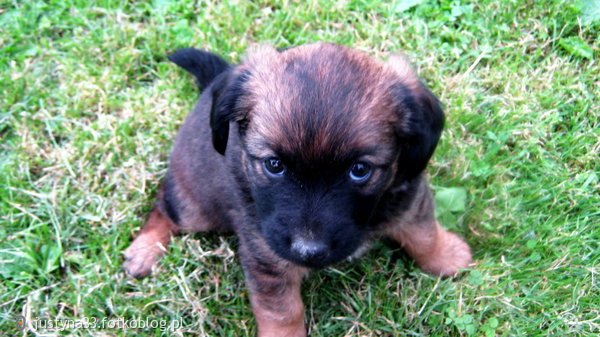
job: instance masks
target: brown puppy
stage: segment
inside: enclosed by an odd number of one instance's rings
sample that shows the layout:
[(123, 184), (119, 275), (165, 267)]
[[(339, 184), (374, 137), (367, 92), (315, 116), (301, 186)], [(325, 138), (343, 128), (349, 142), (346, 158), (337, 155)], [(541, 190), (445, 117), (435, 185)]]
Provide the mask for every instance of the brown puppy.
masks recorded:
[(301, 278), (312, 268), (320, 268), (360, 254), (369, 242), (385, 235), (399, 242), (422, 269), (435, 275), (451, 276), (471, 263), (470, 248), (461, 238), (443, 229), (435, 219), (432, 197), (423, 172), (439, 140), (444, 118), (438, 100), (421, 82), (403, 57), (393, 56), (385, 64), (361, 52), (330, 44), (312, 44), (279, 51), (264, 46), (250, 52), (243, 64), (231, 66), (214, 54), (193, 49), (178, 50), (170, 59), (193, 74), (204, 91), (196, 107), (187, 118), (176, 139), (168, 172), (158, 197), (157, 205), (137, 237), (125, 253), (125, 269), (131, 276), (142, 277), (150, 274), (157, 259), (164, 253), (173, 233), (231, 229), (239, 236), (239, 251), (260, 336), (305, 336), (303, 306), (300, 291)]

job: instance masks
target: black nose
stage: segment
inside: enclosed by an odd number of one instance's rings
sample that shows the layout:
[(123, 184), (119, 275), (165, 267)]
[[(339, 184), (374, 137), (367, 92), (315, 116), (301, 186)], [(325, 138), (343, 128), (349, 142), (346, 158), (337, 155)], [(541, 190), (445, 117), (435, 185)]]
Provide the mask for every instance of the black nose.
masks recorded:
[(308, 262), (317, 262), (323, 259), (327, 256), (329, 247), (324, 243), (319, 241), (309, 240), (298, 238), (293, 241), (291, 247), (292, 252), (298, 256), (301, 259)]

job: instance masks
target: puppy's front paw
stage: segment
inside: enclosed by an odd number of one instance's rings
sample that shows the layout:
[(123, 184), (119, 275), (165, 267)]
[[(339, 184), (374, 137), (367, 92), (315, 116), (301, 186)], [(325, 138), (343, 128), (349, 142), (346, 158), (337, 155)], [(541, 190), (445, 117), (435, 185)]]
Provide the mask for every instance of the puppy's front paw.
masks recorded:
[(136, 278), (142, 278), (151, 274), (153, 268), (158, 260), (166, 251), (165, 247), (150, 233), (143, 233), (139, 235), (125, 251), (124, 254), (125, 260), (123, 266), (124, 270), (130, 275)]
[(455, 276), (461, 269), (469, 267), (472, 263), (472, 257), (470, 248), (466, 242), (457, 235), (440, 228), (440, 232), (438, 234), (438, 238), (435, 249), (432, 254), (421, 257), (417, 262), (420, 268), (429, 273), (440, 276)]

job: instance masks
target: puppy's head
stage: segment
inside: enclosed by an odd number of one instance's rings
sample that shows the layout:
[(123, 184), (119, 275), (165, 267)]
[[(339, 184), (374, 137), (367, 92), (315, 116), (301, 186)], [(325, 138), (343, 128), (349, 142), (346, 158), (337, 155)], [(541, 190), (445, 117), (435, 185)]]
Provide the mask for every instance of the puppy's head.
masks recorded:
[(392, 187), (414, 179), (421, 174), (433, 152), (442, 131), (443, 115), (437, 100), (419, 80), (403, 57), (393, 57), (385, 64), (361, 52), (330, 44), (316, 44), (298, 47), (281, 52), (262, 46), (250, 54), (244, 63), (217, 78), (213, 86), (213, 105), (211, 113), (211, 124), (215, 149), (223, 154), (226, 148), (230, 123), (237, 123), (242, 147), (242, 165), (250, 185), (259, 219), (259, 229), (271, 248), (281, 257), (309, 267), (322, 267), (346, 258), (358, 248), (373, 225), (370, 221), (382, 195)]

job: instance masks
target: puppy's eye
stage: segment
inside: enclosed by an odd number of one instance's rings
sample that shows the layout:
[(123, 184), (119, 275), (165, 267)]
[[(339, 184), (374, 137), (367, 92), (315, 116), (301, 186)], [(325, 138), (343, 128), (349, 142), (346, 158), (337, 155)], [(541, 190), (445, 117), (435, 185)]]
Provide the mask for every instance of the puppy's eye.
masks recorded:
[(370, 177), (372, 173), (372, 170), (370, 165), (363, 162), (357, 162), (352, 165), (352, 166), (349, 172), (349, 177), (352, 182), (357, 183), (363, 183), (367, 181)]
[(278, 177), (283, 176), (286, 170), (285, 166), (283, 164), (279, 158), (275, 157), (270, 157), (272, 158), (269, 158), (264, 161), (264, 165), (266, 172), (270, 175), (274, 177)]

